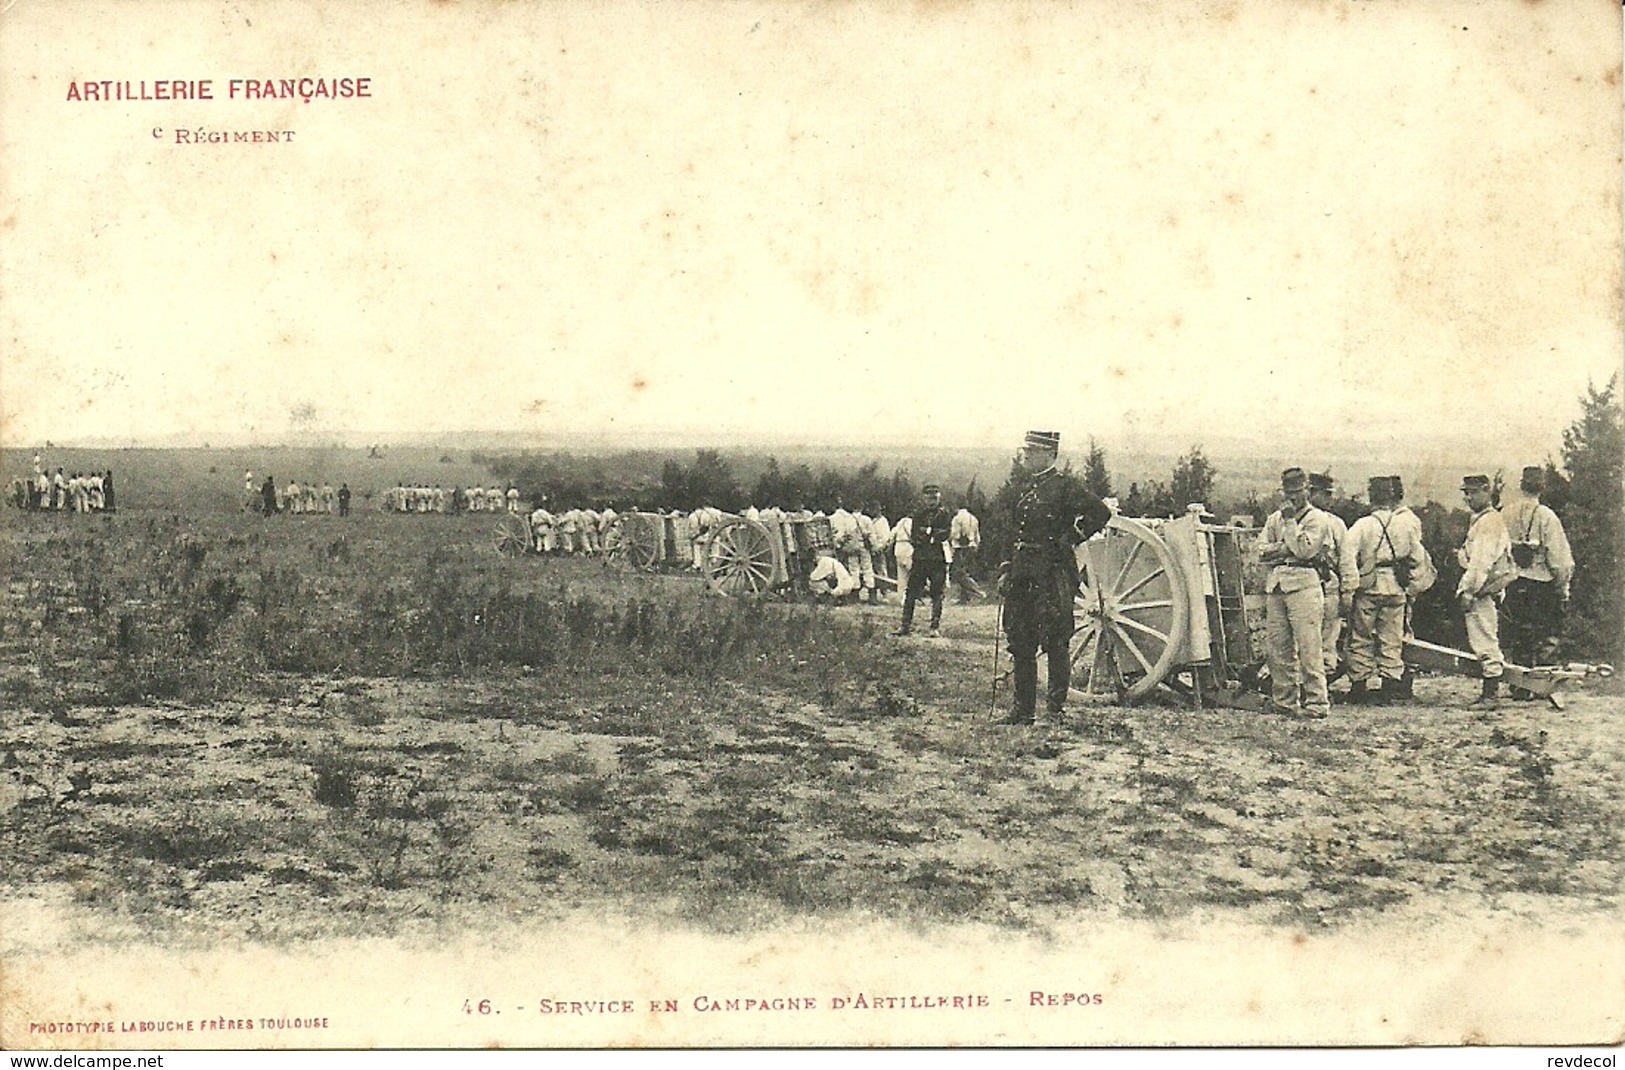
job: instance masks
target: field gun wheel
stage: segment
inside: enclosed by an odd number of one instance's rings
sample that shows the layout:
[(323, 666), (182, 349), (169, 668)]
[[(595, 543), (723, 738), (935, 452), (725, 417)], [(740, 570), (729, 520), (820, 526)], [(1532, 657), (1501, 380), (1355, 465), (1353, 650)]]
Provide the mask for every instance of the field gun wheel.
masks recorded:
[(499, 553), (508, 556), (519, 556), (530, 548), (530, 534), (529, 527), (524, 517), (514, 514), (504, 514), (496, 525), (493, 540), (495, 548)]
[(758, 522), (742, 517), (727, 522), (710, 535), (706, 543), (703, 560), (705, 579), (710, 590), (729, 595), (759, 595), (769, 590), (779, 569), (773, 542), (766, 527)]
[(1142, 522), (1113, 516), (1100, 538), (1085, 544), (1085, 562), (1076, 601), (1076, 627), (1071, 644), (1072, 688), (1086, 693), (1115, 695), (1121, 700), (1132, 701), (1143, 697), (1167, 678), (1184, 643), (1189, 620), (1189, 597), (1178, 563), (1160, 535)]
[(607, 559), (617, 565), (650, 572), (658, 565), (662, 557), (663, 535), (663, 521), (657, 514), (623, 513), (612, 524), (606, 552)]

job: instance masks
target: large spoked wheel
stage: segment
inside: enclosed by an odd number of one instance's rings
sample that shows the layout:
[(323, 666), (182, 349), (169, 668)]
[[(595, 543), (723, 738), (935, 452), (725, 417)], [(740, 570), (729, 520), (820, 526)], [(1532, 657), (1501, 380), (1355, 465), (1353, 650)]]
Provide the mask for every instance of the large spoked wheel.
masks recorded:
[(606, 557), (614, 564), (643, 571), (653, 570), (661, 560), (663, 535), (661, 518), (657, 515), (633, 513), (620, 514), (612, 525), (606, 541)]
[(1189, 616), (1189, 597), (1172, 554), (1160, 536), (1148, 526), (1129, 518), (1113, 517), (1101, 537), (1085, 544), (1085, 562), (1076, 604), (1076, 627), (1072, 642), (1072, 688), (1091, 695), (1114, 695), (1120, 700), (1133, 701), (1144, 697), (1169, 675), (1185, 639)]
[(730, 595), (757, 595), (769, 590), (777, 570), (773, 544), (765, 525), (743, 518), (725, 523), (708, 538), (704, 558), (706, 583), (711, 590)]
[(497, 522), (493, 538), (494, 546), (498, 552), (507, 556), (518, 556), (530, 549), (530, 534), (529, 527), (524, 517), (516, 514), (504, 514)]

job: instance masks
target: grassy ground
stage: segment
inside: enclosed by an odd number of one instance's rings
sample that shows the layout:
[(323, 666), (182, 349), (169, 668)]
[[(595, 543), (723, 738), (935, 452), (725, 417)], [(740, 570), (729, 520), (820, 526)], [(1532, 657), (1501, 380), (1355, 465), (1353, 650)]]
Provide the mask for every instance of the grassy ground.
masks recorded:
[(1083, 912), (1156, 919), (1219, 911), (1259, 921), (1334, 927), (1394, 909), (1473, 901), (1491, 909), (1618, 910), (1625, 803), (1616, 698), (1578, 693), (1564, 714), (1522, 704), (1485, 714), (1467, 709), (1468, 681), (1422, 680), (1413, 706), (1336, 711), (1325, 723), (1166, 705), (1075, 707), (1066, 723), (1022, 729), (988, 723), (993, 607), (950, 607), (943, 640), (889, 638), (898, 607), (826, 610), (715, 599), (692, 578), (613, 573), (593, 562), (499, 558), (481, 517), (284, 517), (138, 512), (91, 519), (7, 513), (0, 538), (6, 600), (0, 631), (0, 877), (6, 898), (64, 893), (84, 917), (165, 937), (289, 939), (479, 924), (482, 918), (561, 915), (591, 905), (737, 930), (806, 915), (978, 921), (1036, 931)]

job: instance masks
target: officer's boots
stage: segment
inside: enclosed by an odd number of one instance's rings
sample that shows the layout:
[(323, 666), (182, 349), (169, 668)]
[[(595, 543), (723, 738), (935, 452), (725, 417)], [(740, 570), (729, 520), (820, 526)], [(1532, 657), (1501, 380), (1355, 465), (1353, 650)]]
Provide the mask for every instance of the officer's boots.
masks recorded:
[(1501, 680), (1497, 677), (1494, 678), (1483, 678), (1481, 686), (1481, 693), (1469, 704), (1476, 708), (1493, 708), (1499, 705), (1500, 686)]
[(1350, 705), (1360, 705), (1366, 703), (1368, 699), (1367, 685), (1365, 680), (1352, 680), (1343, 703)]

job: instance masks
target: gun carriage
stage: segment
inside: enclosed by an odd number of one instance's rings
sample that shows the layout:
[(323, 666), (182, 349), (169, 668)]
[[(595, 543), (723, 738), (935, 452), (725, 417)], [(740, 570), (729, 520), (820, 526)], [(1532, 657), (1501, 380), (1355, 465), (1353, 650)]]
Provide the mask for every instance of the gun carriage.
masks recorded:
[(782, 518), (771, 516), (766, 520), (726, 513), (705, 541), (701, 570), (709, 589), (729, 595), (791, 594), (804, 586), (811, 564), (821, 552), (835, 549), (832, 525), (827, 517), (787, 515)]
[[(1261, 684), (1267, 679), (1264, 620), (1266, 567), (1257, 558), (1261, 529), (1244, 524), (1218, 525), (1197, 506), (1183, 516), (1169, 520), (1113, 517), (1103, 531), (1077, 548), (1080, 578), (1071, 651), (1073, 689), (1132, 702), (1164, 687), (1197, 703), (1255, 708), (1262, 705)], [(1507, 663), (1504, 678), (1508, 685), (1524, 688), (1562, 709), (1560, 688), (1573, 681), (1612, 676), (1610, 665), (1519, 666)], [(1405, 664), (1415, 670), (1474, 678), (1481, 675), (1478, 659), (1473, 654), (1406, 636), (1402, 653)]]

